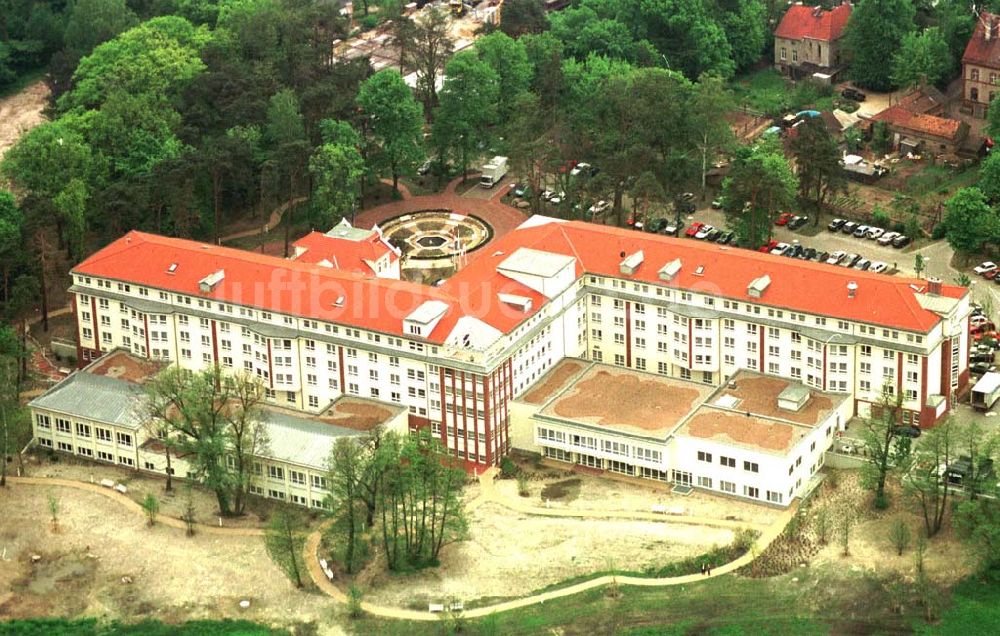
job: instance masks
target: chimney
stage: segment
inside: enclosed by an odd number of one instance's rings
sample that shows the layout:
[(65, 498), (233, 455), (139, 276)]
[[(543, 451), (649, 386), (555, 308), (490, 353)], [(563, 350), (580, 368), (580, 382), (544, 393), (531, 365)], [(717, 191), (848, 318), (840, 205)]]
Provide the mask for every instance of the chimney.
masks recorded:
[(847, 285), (848, 294), (848, 298), (855, 298), (858, 287), (858, 284), (854, 281), (850, 281)]
[(941, 295), (942, 287), (942, 283), (941, 279), (932, 277), (927, 279), (928, 286), (927, 289), (927, 294), (936, 296)]

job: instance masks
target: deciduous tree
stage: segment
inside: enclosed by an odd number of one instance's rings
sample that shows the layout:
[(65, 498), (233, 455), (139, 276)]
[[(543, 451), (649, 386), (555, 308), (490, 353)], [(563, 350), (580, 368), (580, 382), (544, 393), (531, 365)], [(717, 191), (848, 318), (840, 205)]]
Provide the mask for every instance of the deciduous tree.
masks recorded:
[(302, 560), (305, 541), (306, 524), (298, 513), (284, 509), (278, 509), (268, 523), (265, 533), (265, 545), (268, 553), (273, 560), (300, 589), (303, 585), (302, 576), (303, 564)]
[(945, 229), (945, 236), (951, 246), (957, 251), (971, 253), (979, 251), (985, 244), (995, 241), (1000, 231), (1000, 219), (994, 209), (989, 205), (983, 192), (975, 187), (968, 187), (958, 190), (945, 204), (945, 214), (943, 222)]
[(487, 143), (491, 136), (490, 128), (496, 121), (499, 98), (499, 78), (494, 70), (473, 51), (461, 51), (448, 62), (445, 73), (446, 77), (441, 94), (441, 104), (438, 108), (432, 130), (432, 139), (441, 156), (449, 153), (457, 159), (464, 179), (470, 162), (479, 145)]
[(370, 160), (387, 171), (391, 177), (394, 191), (398, 192), (398, 180), (401, 173), (411, 171), (425, 156), (422, 141), (423, 114), (421, 105), (414, 99), (412, 90), (407, 86), (399, 72), (393, 69), (385, 69), (373, 75), (362, 84), (358, 93), (357, 102), (369, 124), (366, 128), (370, 133), (374, 152), (369, 153)]
[(753, 146), (741, 148), (735, 154), (729, 175), (723, 183), (724, 208), (729, 222), (735, 231), (740, 244), (755, 248), (770, 239), (774, 220), (780, 211), (788, 208), (793, 204), (798, 186), (798, 181), (780, 147), (775, 142), (763, 141)]
[(899, 50), (906, 35), (913, 31), (915, 11), (911, 0), (863, 0), (853, 8), (847, 27), (844, 44), (850, 59), (850, 71), (853, 81), (860, 86), (878, 91), (886, 91), (894, 87), (891, 60)]
[(799, 183), (799, 195), (802, 200), (812, 202), (815, 206), (814, 223), (818, 224), (820, 210), (830, 195), (847, 187), (840, 161), (840, 151), (838, 142), (833, 138), (821, 117), (809, 118), (796, 128), (797, 132), (790, 145), (795, 156)]
[(947, 78), (953, 67), (953, 63), (947, 42), (939, 29), (934, 26), (921, 32), (912, 31), (904, 35), (899, 50), (892, 56), (892, 82), (902, 88), (916, 87), (924, 84), (933, 85), (938, 84)]
[(531, 33), (540, 33), (546, 30), (548, 25), (545, 8), (542, 0), (505, 0), (502, 5), (500, 25), (500, 30), (511, 37), (518, 37)]

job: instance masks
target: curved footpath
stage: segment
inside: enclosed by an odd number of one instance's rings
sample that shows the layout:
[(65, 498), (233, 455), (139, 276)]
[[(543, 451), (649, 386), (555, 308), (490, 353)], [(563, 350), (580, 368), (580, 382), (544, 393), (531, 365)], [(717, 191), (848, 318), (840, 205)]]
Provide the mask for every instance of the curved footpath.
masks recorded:
[[(494, 486), (497, 468), (492, 468), (478, 476), (481, 487), (479, 495), (465, 505), (468, 511), (488, 502), (527, 514), (561, 517), (635, 519), (731, 528), (754, 528), (762, 531), (755, 548), (732, 562), (712, 568), (711, 577), (721, 576), (735, 571), (749, 563), (779, 536), (796, 511), (797, 503), (786, 509), (773, 524), (746, 523), (691, 516), (674, 516), (625, 510), (615, 511), (556, 509), (542, 508), (504, 497)], [(475, 618), (541, 603), (613, 584), (652, 587), (663, 587), (696, 583), (710, 577), (700, 574), (662, 578), (652, 578), (604, 575), (569, 586), (542, 593), (463, 611), (463, 617)], [(142, 507), (129, 497), (98, 484), (58, 478), (18, 477), (8, 476), (8, 483), (15, 485), (29, 485), (73, 488), (95, 493), (117, 502), (136, 515), (145, 516)], [(326, 577), (319, 563), (319, 550), (323, 531), (331, 522), (327, 521), (307, 535), (303, 551), (306, 567), (315, 585), (327, 595), (341, 602), (348, 602), (347, 595)], [(439, 621), (439, 614), (361, 602), (363, 612), (385, 618), (425, 621)], [(197, 533), (236, 536), (264, 536), (264, 530), (257, 528), (235, 528), (196, 524)], [(180, 519), (162, 515), (157, 517), (157, 523), (186, 531), (186, 523)]]

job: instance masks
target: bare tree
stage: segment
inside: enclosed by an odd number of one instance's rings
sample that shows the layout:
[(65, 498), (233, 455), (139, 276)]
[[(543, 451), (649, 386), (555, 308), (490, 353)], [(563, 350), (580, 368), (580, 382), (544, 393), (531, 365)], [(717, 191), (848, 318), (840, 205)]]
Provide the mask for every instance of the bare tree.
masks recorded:
[(940, 531), (948, 505), (950, 489), (948, 469), (954, 459), (956, 435), (956, 427), (951, 418), (947, 418), (925, 434), (919, 453), (913, 456), (904, 483), (905, 490), (919, 505), (924, 519), (926, 536), (931, 538)]
[(869, 460), (861, 468), (861, 482), (864, 487), (874, 492), (874, 508), (881, 509), (888, 507), (888, 500), (885, 490), (888, 474), (898, 463), (896, 438), (901, 414), (902, 394), (897, 391), (893, 391), (891, 385), (887, 384), (883, 386), (881, 395), (872, 408), (871, 416), (865, 420), (862, 432), (862, 442)]
[(418, 74), (418, 91), (424, 104), (424, 111), (429, 121), (437, 102), (437, 92), (436, 85), (439, 76), (452, 52), (454, 44), (450, 36), (448, 14), (436, 7), (431, 7), (413, 22), (413, 28), (396, 33), (410, 39), (404, 42), (397, 41), (401, 48), (407, 52), (411, 64)]

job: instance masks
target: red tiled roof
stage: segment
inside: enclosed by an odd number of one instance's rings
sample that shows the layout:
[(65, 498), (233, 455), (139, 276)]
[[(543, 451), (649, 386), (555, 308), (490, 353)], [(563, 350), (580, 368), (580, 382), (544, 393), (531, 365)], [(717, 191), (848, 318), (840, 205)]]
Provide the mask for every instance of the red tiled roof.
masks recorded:
[(998, 20), (998, 16), (985, 12), (981, 12), (977, 21), (972, 35), (968, 43), (962, 58), (962, 64), (969, 63), (996, 68), (1000, 68), (1000, 30), (994, 28), (994, 34), (990, 39), (986, 39), (986, 24), (992, 24)]
[(373, 262), (388, 253), (390, 262), (397, 260), (398, 256), (380, 237), (374, 230), (367, 239), (357, 241), (328, 235), (317, 231), (313, 231), (293, 243), (294, 247), (305, 251), (292, 259), (301, 262), (314, 264), (325, 260), (330, 262), (334, 268), (342, 271), (369, 274), (373, 272), (372, 268), (366, 261)]
[(775, 36), (791, 40), (810, 39), (829, 42), (841, 37), (848, 22), (851, 12), (851, 6), (849, 2), (844, 3), (830, 10), (818, 10), (814, 6), (796, 5), (790, 6), (775, 31)]
[[(472, 316), (507, 334), (538, 311), (547, 299), (542, 294), (497, 272), (500, 263), (521, 247), (574, 257), (577, 278), (585, 273), (667, 285), (657, 277), (661, 266), (678, 258), (683, 267), (668, 286), (711, 293), (729, 299), (748, 301), (747, 288), (751, 281), (767, 274), (772, 280), (760, 299), (752, 302), (783, 309), (921, 332), (929, 331), (941, 318), (920, 305), (911, 284), (925, 286), (924, 281), (870, 273), (774, 256), (753, 251), (687, 239), (678, 239), (582, 222), (549, 222), (515, 229), (486, 247), (440, 288), (391, 279), (381, 279), (245, 251), (132, 231), (90, 257), (72, 270), (77, 274), (96, 276), (293, 315), (403, 336), (403, 319), (424, 302), (437, 299), (449, 307), (427, 340), (443, 344), (461, 317)], [(645, 259), (632, 277), (620, 274), (621, 252), (630, 255), (642, 249)], [(525, 312), (498, 301), (500, 292), (530, 298), (532, 307)], [(220, 269), (226, 274), (210, 293), (199, 293), (199, 281)], [(944, 285), (942, 295), (961, 298), (967, 289)], [(857, 282), (856, 298), (847, 299), (847, 282)], [(179, 265), (172, 274), (167, 271), (173, 262)], [(705, 267), (701, 275), (694, 273), (698, 266)], [(342, 307), (334, 303), (342, 295)]]
[(890, 107), (872, 117), (872, 121), (883, 121), (892, 126), (909, 130), (920, 134), (934, 136), (954, 141), (958, 140), (963, 129), (963, 121), (914, 112), (905, 105), (901, 104)]

